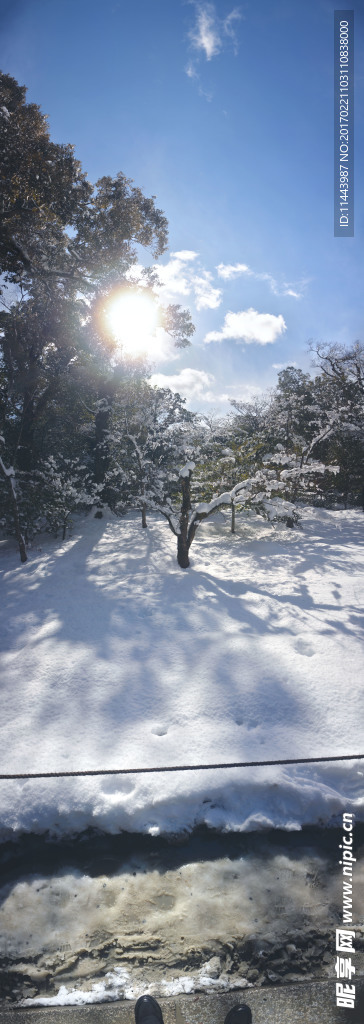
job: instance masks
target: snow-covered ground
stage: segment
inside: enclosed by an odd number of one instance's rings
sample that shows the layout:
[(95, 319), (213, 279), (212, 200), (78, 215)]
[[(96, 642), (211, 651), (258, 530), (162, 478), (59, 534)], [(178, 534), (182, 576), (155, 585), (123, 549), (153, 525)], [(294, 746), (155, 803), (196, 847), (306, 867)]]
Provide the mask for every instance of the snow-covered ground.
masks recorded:
[[(148, 530), (142, 530), (139, 516), (81, 520), (64, 544), (47, 537), (30, 552), (29, 562), (21, 567), (14, 545), (5, 542), (1, 553), (3, 621), (1, 637), (1, 773), (145, 767), (356, 754), (363, 752), (363, 515), (358, 511), (334, 512), (305, 509), (301, 529), (289, 530), (254, 517), (241, 519), (234, 537), (222, 515), (201, 526), (191, 551), (191, 569), (183, 571), (176, 565), (176, 543), (165, 522), (150, 516)], [(364, 760), (328, 764), (15, 782), (0, 781), (0, 825), (3, 838), (25, 831), (77, 832), (92, 826), (108, 831), (180, 832), (203, 822), (220, 829), (249, 830), (270, 826), (296, 830), (305, 822), (330, 824), (345, 809), (363, 818)]]

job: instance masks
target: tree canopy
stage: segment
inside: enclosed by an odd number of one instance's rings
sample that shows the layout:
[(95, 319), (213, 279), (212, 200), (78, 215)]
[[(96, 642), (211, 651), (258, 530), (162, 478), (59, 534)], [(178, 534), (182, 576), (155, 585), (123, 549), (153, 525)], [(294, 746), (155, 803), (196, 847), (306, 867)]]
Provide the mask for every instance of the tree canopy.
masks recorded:
[(37, 104), (26, 104), (26, 89), (9, 76), (0, 73), (0, 138), (1, 230), (0, 269), (9, 281), (29, 288), (37, 278), (48, 283), (53, 278), (60, 282), (89, 290), (117, 281), (137, 258), (135, 244), (152, 249), (155, 258), (167, 250), (168, 226), (164, 214), (155, 206), (155, 197), (148, 198), (121, 171), (114, 179), (106, 175), (92, 186), (74, 155), (74, 146), (52, 143), (46, 119)]

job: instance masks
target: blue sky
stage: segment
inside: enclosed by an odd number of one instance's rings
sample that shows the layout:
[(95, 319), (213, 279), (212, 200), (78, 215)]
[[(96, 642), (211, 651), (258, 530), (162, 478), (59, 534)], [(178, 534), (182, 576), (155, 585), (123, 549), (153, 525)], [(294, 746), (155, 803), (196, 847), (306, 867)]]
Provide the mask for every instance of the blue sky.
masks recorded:
[(196, 328), (193, 344), (188, 350), (165, 349), (154, 368), (157, 382), (171, 385), (186, 395), (190, 408), (225, 412), (231, 398), (246, 398), (274, 384), (280, 367), (292, 362), (309, 369), (308, 339), (349, 344), (363, 337), (364, 228), (363, 223), (363, 80), (364, 18), (361, 4), (347, 6), (355, 11), (355, 238), (333, 238), (333, 27), (335, 3), (330, 0), (256, 0), (248, 2), (177, 0), (56, 0), (0, 0), (3, 27), (0, 48), (0, 66), (28, 88), (28, 98), (48, 114), (52, 139), (72, 143), (91, 180), (121, 170), (149, 195), (154, 193), (170, 224), (170, 251), (160, 260), (162, 301), (179, 302), (190, 309)]

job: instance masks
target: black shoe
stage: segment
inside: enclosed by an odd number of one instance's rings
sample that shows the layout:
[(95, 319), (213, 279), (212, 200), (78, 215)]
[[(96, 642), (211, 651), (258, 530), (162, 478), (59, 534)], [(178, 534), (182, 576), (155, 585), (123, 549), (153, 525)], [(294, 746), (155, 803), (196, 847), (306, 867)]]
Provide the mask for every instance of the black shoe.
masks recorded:
[(245, 1004), (237, 1004), (229, 1011), (225, 1019), (224, 1024), (252, 1024), (252, 1014), (251, 1010), (249, 1006)]
[[(156, 1000), (151, 995), (144, 995), (137, 1000), (134, 1011), (136, 1024), (164, 1024), (162, 1012), (160, 1007)], [(240, 1024), (245, 1024), (244, 1019)]]

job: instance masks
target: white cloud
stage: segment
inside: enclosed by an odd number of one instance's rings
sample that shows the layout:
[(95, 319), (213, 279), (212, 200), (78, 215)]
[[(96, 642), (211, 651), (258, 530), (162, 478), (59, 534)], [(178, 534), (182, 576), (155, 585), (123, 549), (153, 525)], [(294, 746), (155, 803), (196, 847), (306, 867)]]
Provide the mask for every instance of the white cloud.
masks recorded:
[(298, 299), (302, 297), (302, 292), (301, 294), (294, 290), (290, 287), (288, 285), (284, 285), (284, 290), (281, 294), (293, 297)]
[(245, 264), (241, 263), (238, 263), (234, 265), (220, 263), (216, 268), (219, 276), (227, 280), (232, 279), (239, 276), (243, 274), (252, 275), (253, 271)]
[(196, 259), (198, 254), (189, 250), (183, 250), (179, 252), (172, 253), (169, 262), (163, 265), (159, 264), (154, 266), (157, 279), (161, 287), (157, 289), (161, 298), (167, 301), (173, 301), (173, 298), (184, 296), (189, 296), (191, 292), (191, 273), (188, 265)]
[(292, 283), (284, 282), (280, 285), (270, 274), (255, 275), (256, 277), (267, 280), (273, 293), (278, 296), (289, 296), (297, 299), (301, 299), (307, 282), (305, 279), (297, 283), (293, 289)]
[(201, 275), (194, 276), (192, 280), (192, 284), (195, 295), (195, 302), (197, 310), (208, 308), (215, 309), (220, 305), (222, 293), (220, 289), (214, 288), (211, 283), (212, 279), (212, 274), (204, 270)]
[(142, 286), (146, 283), (144, 275), (145, 275), (145, 269), (141, 263), (135, 263), (137, 264), (132, 264), (126, 272), (125, 276), (128, 281), (135, 283)]
[(211, 373), (191, 368), (184, 368), (179, 373), (174, 375), (158, 373), (152, 375), (150, 379), (150, 384), (165, 388), (169, 388), (173, 391), (179, 393), (188, 400), (196, 400), (209, 402), (216, 401), (216, 397), (211, 390), (211, 388), (215, 382), (215, 377)]
[(223, 400), (228, 401), (232, 399), (243, 402), (252, 402), (263, 394), (263, 390), (258, 384), (248, 384), (239, 382), (232, 385), (225, 385), (226, 389), (226, 393), (222, 397)]
[(250, 309), (236, 313), (230, 312), (226, 313), (224, 324), (221, 330), (209, 332), (205, 337), (204, 341), (208, 343), (212, 341), (222, 341), (226, 339), (232, 339), (248, 343), (256, 343), (264, 345), (272, 343), (287, 329), (283, 316), (266, 313), (259, 313), (251, 307)]
[(199, 265), (194, 266), (199, 254), (191, 250), (181, 250), (171, 254), (170, 261), (166, 265), (156, 264), (153, 268), (159, 284), (157, 288), (158, 294), (163, 301), (170, 302), (186, 297), (194, 301), (197, 310), (218, 308), (222, 300), (222, 294), (221, 289), (213, 287), (213, 275)]
[(230, 280), (242, 275), (251, 276), (257, 280), (267, 281), (273, 294), (280, 296), (289, 296), (298, 299), (302, 297), (305, 288), (308, 283), (308, 279), (302, 279), (298, 282), (284, 282), (280, 285), (277, 281), (270, 273), (264, 272), (255, 272), (247, 265), (242, 263), (230, 264), (220, 263), (216, 268), (219, 276), (226, 280)]
[(190, 31), (190, 39), (195, 49), (200, 50), (205, 54), (206, 60), (210, 60), (221, 51), (222, 43), (218, 22), (213, 4), (206, 3), (198, 8), (195, 27)]
[(150, 379), (150, 384), (165, 388), (169, 388), (185, 397), (188, 404), (196, 409), (205, 403), (213, 407), (222, 406), (228, 407), (231, 399), (244, 402), (254, 402), (262, 393), (262, 389), (259, 385), (240, 382), (232, 384), (223, 383), (224, 391), (219, 390), (222, 384), (218, 384), (214, 375), (204, 371), (191, 368), (185, 368), (178, 373), (172, 374), (154, 373)]
[(289, 366), (298, 367), (297, 363), (293, 361), (289, 361), (291, 362), (277, 363), (273, 363), (271, 367), (279, 371), (283, 369), (285, 369)]
[(188, 77), (192, 79), (198, 79), (199, 77), (195, 67), (191, 61), (186, 65), (185, 72)]
[[(241, 19), (242, 15), (238, 7), (234, 8), (224, 19), (219, 18), (213, 3), (201, 0), (195, 3), (196, 11), (196, 17), (195, 24), (188, 35), (193, 48), (208, 61), (219, 54), (229, 42), (233, 44), (234, 54), (238, 53), (238, 47), (236, 31), (236, 22)], [(199, 78), (194, 62), (190, 60), (185, 69), (186, 74), (191, 78)], [(205, 98), (210, 98), (208, 94)]]
[(225, 34), (231, 39), (234, 45), (234, 52), (236, 56), (238, 49), (236, 33), (234, 26), (234, 22), (241, 19), (242, 15), (239, 8), (234, 8), (230, 13), (225, 19), (223, 23), (223, 30)]
[(196, 259), (199, 254), (194, 251), (190, 250), (181, 250), (170, 254), (172, 255), (170, 257), (180, 260), (184, 262), (188, 262), (192, 261)]

